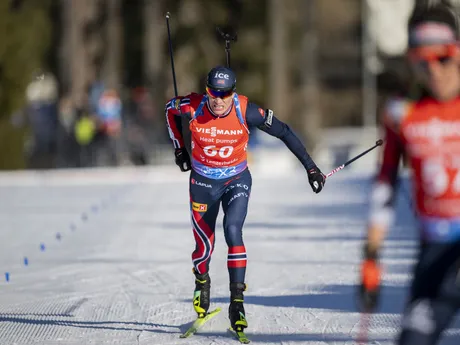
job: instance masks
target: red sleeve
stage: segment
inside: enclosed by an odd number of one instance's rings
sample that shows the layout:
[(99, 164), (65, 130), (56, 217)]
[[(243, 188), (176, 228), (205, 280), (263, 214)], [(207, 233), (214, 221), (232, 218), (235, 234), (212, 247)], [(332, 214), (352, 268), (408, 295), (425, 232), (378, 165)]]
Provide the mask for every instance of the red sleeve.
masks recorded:
[(184, 148), (184, 141), (182, 131), (182, 118), (191, 112), (190, 103), (190, 97), (178, 97), (172, 99), (166, 104), (165, 108), (166, 122), (169, 134), (175, 148)]
[(404, 148), (399, 130), (401, 122), (408, 112), (408, 103), (401, 100), (393, 100), (387, 103), (383, 119), (384, 145), (380, 165), (377, 171), (377, 177), (372, 190), (369, 217), (370, 223), (387, 228), (393, 222), (394, 216), (394, 211), (393, 206), (394, 202), (395, 188), (397, 181), (400, 160), (404, 152)]
[(401, 159), (403, 153), (403, 149), (399, 135), (392, 126), (385, 122), (384, 124), (385, 142), (383, 150), (382, 161), (378, 172), (377, 179), (379, 182), (383, 182), (387, 183), (393, 187), (396, 183), (398, 173), (399, 163)]

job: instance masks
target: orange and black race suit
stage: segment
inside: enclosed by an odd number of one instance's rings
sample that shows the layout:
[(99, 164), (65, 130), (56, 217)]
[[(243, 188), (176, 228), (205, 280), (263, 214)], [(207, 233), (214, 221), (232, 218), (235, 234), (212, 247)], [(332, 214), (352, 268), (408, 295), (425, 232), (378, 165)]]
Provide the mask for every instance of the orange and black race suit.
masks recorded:
[(166, 117), (170, 137), (176, 149), (185, 147), (182, 129), (182, 118), (188, 118), (191, 137), (191, 155), (192, 169), (190, 177), (190, 208), (196, 247), (192, 255), (193, 267), (202, 274), (208, 271), (210, 259), (214, 246), (216, 220), (221, 202), (224, 215), (224, 233), (228, 248), (228, 268), (231, 282), (244, 282), (247, 258), (242, 236), (242, 229), (247, 213), (249, 197), (251, 191), (252, 179), (247, 164), (247, 149), (250, 129), (257, 128), (282, 140), (295, 155), (307, 170), (316, 167), (303, 144), (287, 125), (276, 118), (271, 110), (265, 110), (248, 100), (245, 96), (234, 94), (232, 107), (227, 115), (218, 117), (210, 111), (206, 95), (193, 93), (184, 97), (180, 97), (170, 100), (166, 106)]

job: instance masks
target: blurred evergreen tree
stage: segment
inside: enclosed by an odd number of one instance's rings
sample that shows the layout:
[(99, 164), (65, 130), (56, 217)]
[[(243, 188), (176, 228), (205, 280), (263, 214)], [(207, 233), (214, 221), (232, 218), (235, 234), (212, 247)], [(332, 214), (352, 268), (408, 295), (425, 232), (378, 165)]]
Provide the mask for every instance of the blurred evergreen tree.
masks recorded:
[(12, 8), (9, 1), (0, 1), (0, 113), (0, 169), (16, 169), (24, 167), (23, 150), (23, 140), (25, 131), (13, 128), (10, 122), (10, 115), (24, 106), (24, 91), (34, 71), (43, 67), (44, 60), (48, 51), (51, 37), (51, 24), (49, 18), (49, 12), (52, 0), (30, 0), (19, 3)]
[[(310, 46), (308, 39), (304, 39), (306, 14), (303, 8), (304, 0), (283, 0), (285, 21), (287, 66), (286, 70), (287, 96), (281, 110), (271, 97), (278, 85), (270, 80), (270, 64), (275, 54), (270, 48), (273, 43), (270, 33), (276, 24), (269, 16), (268, 0), (121, 0), (124, 34), (119, 34), (123, 48), (116, 59), (124, 66), (119, 66), (124, 86), (129, 88), (143, 84), (151, 89), (158, 115), (158, 125), (165, 129), (163, 111), (164, 103), (174, 95), (165, 22), (165, 12), (171, 12), (171, 26), (178, 90), (181, 95), (191, 92), (203, 92), (206, 73), (217, 64), (226, 64), (225, 45), (215, 27), (233, 27), (238, 33), (238, 41), (231, 44), (231, 65), (238, 77), (237, 91), (264, 107), (271, 107), (278, 112), (285, 111), (285, 120), (300, 134), (306, 135), (305, 125), (302, 119), (306, 116), (304, 84), (306, 63), (305, 48)], [(0, 115), (0, 169), (23, 168), (23, 145), (24, 131), (12, 128), (9, 121), (11, 114), (24, 106), (24, 90), (34, 70), (43, 67), (55, 73), (65, 90), (69, 91), (71, 82), (96, 74), (99, 67), (89, 65), (94, 64), (95, 56), (81, 58), (81, 54), (74, 54), (83, 50), (68, 39), (69, 21), (62, 8), (68, 2), (52, 0), (8, 0), (1, 0), (0, 6), (0, 104), (2, 111)], [(359, 71), (350, 67), (350, 62), (359, 67), (359, 41), (356, 33), (345, 29), (359, 25), (359, 4), (354, 0), (347, 0), (347, 4), (356, 8), (343, 14), (341, 3), (333, 0), (317, 0), (321, 4), (318, 15), (318, 43), (314, 50), (318, 52), (318, 67), (317, 76), (320, 95), (317, 99), (323, 126), (347, 124), (360, 119)], [(108, 57), (101, 55), (101, 43), (106, 22), (98, 17), (105, 15), (101, 11), (92, 26), (82, 25), (85, 32), (97, 25), (95, 34), (82, 43), (102, 61)], [(340, 94), (325, 87), (325, 71), (334, 77), (334, 85), (342, 81), (344, 92)], [(97, 12), (93, 0), (72, 2)], [(351, 75), (358, 84), (351, 88)], [(111, 0), (96, 0), (101, 6)], [(77, 14), (68, 12), (74, 19)]]

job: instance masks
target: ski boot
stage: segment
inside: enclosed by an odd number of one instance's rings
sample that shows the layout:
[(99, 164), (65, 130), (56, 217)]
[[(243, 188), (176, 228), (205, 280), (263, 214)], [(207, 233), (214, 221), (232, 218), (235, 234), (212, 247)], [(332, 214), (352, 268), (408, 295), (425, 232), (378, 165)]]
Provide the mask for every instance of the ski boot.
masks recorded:
[(195, 288), (194, 292), (193, 303), (194, 309), (198, 315), (198, 318), (204, 318), (208, 311), (210, 304), (210, 285), (211, 281), (208, 273), (202, 274), (197, 273), (194, 268), (193, 272), (195, 275)]
[(230, 286), (231, 298), (230, 296), (229, 315), (230, 322), (232, 329), (236, 332), (243, 332), (248, 326), (243, 305), (244, 299), (243, 293), (246, 289), (246, 284), (242, 283), (231, 283)]
[(196, 286), (194, 292), (193, 303), (194, 309), (198, 315), (196, 319), (190, 327), (184, 333), (180, 335), (180, 338), (187, 338), (193, 335), (197, 332), (210, 320), (220, 313), (221, 308), (216, 308), (215, 310), (208, 312), (210, 304), (210, 283), (211, 281), (208, 273), (202, 274), (198, 274), (193, 268), (193, 272), (195, 275), (195, 284)]

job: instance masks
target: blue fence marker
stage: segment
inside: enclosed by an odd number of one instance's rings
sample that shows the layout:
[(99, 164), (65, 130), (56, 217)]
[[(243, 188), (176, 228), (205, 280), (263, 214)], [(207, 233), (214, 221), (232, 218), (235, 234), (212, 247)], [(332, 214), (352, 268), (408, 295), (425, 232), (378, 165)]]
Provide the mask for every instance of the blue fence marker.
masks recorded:
[[(101, 200), (100, 205), (94, 204), (90, 207), (91, 212), (96, 213), (104, 208), (109, 206), (110, 202), (114, 202), (121, 197), (121, 193), (114, 193), (109, 196), (108, 200)], [(81, 216), (82, 221), (88, 221), (88, 213), (84, 212)], [(70, 223), (69, 227), (71, 231), (75, 231), (78, 227), (74, 223)], [(5, 272), (4, 275), (6, 282), (10, 282), (10, 272)], [(24, 266), (29, 266), (29, 261), (28, 257), (24, 256), (23, 261)], [(40, 245), (40, 251), (45, 252), (46, 248), (45, 243), (41, 242)], [(56, 234), (56, 239), (60, 241), (62, 239), (62, 235), (59, 231)], [(125, 192), (125, 190), (122, 191)]]

